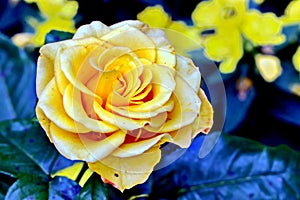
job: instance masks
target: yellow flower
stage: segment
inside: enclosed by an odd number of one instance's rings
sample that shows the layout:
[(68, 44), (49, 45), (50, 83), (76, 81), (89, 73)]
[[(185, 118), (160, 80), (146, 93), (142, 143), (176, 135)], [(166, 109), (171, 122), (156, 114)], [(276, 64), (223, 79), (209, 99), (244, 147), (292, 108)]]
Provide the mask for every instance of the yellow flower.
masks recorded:
[(263, 14), (256, 10), (248, 10), (248, 0), (212, 0), (210, 1), (205, 1), (198, 4), (192, 14), (192, 18), (195, 24), (199, 27), (201, 31), (209, 30), (213, 29), (215, 33), (208, 36), (204, 43), (204, 48), (209, 58), (217, 61), (221, 61), (220, 70), (224, 73), (229, 73), (234, 71), (238, 62), (243, 55), (243, 41), (242, 37), (244, 37), (254, 45), (280, 44), (284, 41), (284, 37), (281, 33), (282, 23), (273, 13), (267, 13)]
[(272, 82), (281, 75), (282, 71), (282, 67), (281, 66), (280, 61), (276, 56), (268, 55), (257, 54), (255, 57), (255, 59), (256, 65), (260, 73), (264, 79), (264, 80), (268, 82)]
[(147, 24), (151, 27), (158, 28), (164, 28), (168, 26), (172, 21), (170, 17), (164, 10), (160, 5), (156, 5), (158, 6), (148, 7), (147, 7), (141, 12), (137, 15), (137, 19)]
[(39, 99), (36, 109), (38, 120), (49, 138), (54, 144), (60, 153), (69, 159), (86, 161), (93, 171), (101, 175), (102, 179), (114, 185), (122, 191), (144, 182), (148, 178), (156, 164), (160, 161), (161, 155), (160, 146), (167, 141), (186, 148), (191, 144), (191, 140), (200, 132), (207, 133), (212, 125), (212, 108), (200, 86), (200, 73), (189, 58), (176, 55), (172, 46), (166, 38), (164, 32), (158, 29), (151, 29), (139, 21), (126, 21), (115, 24), (109, 27), (97, 21), (79, 28), (71, 40), (47, 44), (40, 49), (40, 55), (37, 68), (37, 95)]
[[(220, 33), (221, 34), (216, 34), (210, 37), (206, 40), (205, 47), (206, 53), (209, 58), (218, 61), (222, 61), (220, 64), (219, 68), (221, 72), (225, 73), (229, 73), (236, 69), (235, 68), (235, 67), (242, 56), (243, 52), (242, 39), (238, 31), (231, 30), (233, 31), (226, 33), (224, 30), (224, 35)], [(231, 37), (229, 39), (228, 34), (231, 34)]]
[(257, 4), (261, 4), (265, 1), (263, 0), (255, 0), (253, 1)]
[(37, 46), (40, 46), (44, 44), (46, 35), (48, 33), (52, 30), (57, 30), (67, 32), (72, 32), (72, 33), (76, 31), (74, 24), (73, 17), (77, 14), (78, 4), (76, 1), (58, 0), (25, 0), (25, 2), (30, 3), (36, 3), (38, 7), (45, 19), (46, 20), (42, 22), (38, 22), (34, 19), (30, 17), (29, 22), (35, 29), (35, 33), (31, 39), (33, 44)]
[(24, 47), (30, 44), (31, 44), (32, 39), (33, 35), (34, 34), (28, 33), (18, 33), (16, 34), (11, 38), (14, 44), (19, 47)]
[(255, 10), (256, 11), (250, 11), (245, 14), (243, 22), (241, 25), (241, 31), (243, 35), (255, 45), (270, 45), (268, 44), (276, 45), (282, 43), (285, 39), (284, 35), (280, 34), (282, 29), (282, 24), (280, 20), (272, 13), (266, 13), (262, 14)]
[(299, 72), (300, 72), (300, 45), (297, 50), (292, 59), (295, 69)]
[(247, 0), (212, 0), (210, 1), (204, 1), (199, 3), (195, 9), (192, 14), (192, 18), (195, 24), (201, 29), (212, 28), (218, 29), (218, 27), (224, 26), (230, 28), (239, 29), (239, 25), (241, 24), (242, 20), (247, 8)]
[(300, 84), (299, 83), (295, 83), (291, 85), (290, 88), (291, 92), (296, 95), (300, 97)]
[(299, 24), (300, 22), (300, 0), (294, 0), (292, 1), (291, 1), (285, 10), (285, 14), (282, 18), (283, 21), (285, 25), (295, 24)]
[[(186, 55), (186, 52), (196, 49), (201, 48), (201, 40), (198, 29), (192, 26), (188, 26), (182, 21), (172, 21), (171, 17), (168, 15), (160, 5), (148, 7), (141, 12), (137, 15), (137, 19), (147, 24), (153, 28), (159, 28), (163, 29), (171, 43), (174, 47), (177, 53), (181, 54)], [(189, 38), (183, 41), (177, 38), (183, 36)]]

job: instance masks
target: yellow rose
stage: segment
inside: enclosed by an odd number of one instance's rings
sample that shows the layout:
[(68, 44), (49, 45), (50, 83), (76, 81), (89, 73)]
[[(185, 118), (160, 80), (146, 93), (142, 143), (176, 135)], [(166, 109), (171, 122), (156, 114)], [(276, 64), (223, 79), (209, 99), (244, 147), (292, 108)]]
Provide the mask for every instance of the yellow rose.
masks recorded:
[(114, 185), (122, 191), (132, 187), (147, 180), (155, 165), (160, 161), (161, 153), (160, 146), (166, 142), (174, 143), (185, 149), (191, 144), (191, 140), (200, 132), (208, 133), (212, 125), (212, 108), (200, 86), (200, 72), (190, 59), (176, 55), (173, 48), (165, 37), (164, 32), (158, 29), (151, 29), (140, 21), (124, 21), (108, 27), (100, 22), (96, 21), (78, 28), (73, 39), (45, 45), (40, 50), (37, 71), (37, 95), (39, 99), (36, 109), (37, 118), (51, 141), (55, 145), (59, 152), (69, 159), (86, 161), (92, 170), (101, 175), (102, 179)]

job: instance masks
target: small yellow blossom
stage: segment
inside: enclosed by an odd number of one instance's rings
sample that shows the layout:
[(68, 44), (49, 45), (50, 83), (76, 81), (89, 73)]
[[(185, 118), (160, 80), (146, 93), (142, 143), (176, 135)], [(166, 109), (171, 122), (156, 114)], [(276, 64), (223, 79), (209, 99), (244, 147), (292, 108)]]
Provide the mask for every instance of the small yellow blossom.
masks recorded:
[(294, 0), (292, 1), (291, 1), (285, 10), (285, 14), (282, 18), (282, 22), (283, 21), (285, 25), (296, 24), (300, 23), (300, 0)]
[(299, 73), (300, 71), (300, 46), (299, 46), (295, 54), (294, 55), (292, 60), (295, 68)]
[(212, 0), (210, 1), (204, 1), (199, 3), (193, 12), (192, 15), (193, 22), (201, 29), (212, 28), (217, 28), (222, 26), (226, 26), (228, 28), (232, 28), (236, 29), (241, 24), (247, 5), (245, 0)]
[(295, 83), (291, 85), (290, 89), (292, 93), (300, 97), (300, 84), (299, 83)]
[[(201, 46), (201, 40), (198, 28), (191, 26), (186, 25), (183, 21), (172, 21), (171, 17), (165, 12), (162, 6), (156, 5), (157, 6), (147, 7), (141, 12), (137, 15), (137, 19), (147, 24), (153, 28), (159, 28), (163, 29), (167, 36), (170, 41), (174, 47), (177, 53), (185, 55), (188, 51), (202, 47)], [(184, 35), (188, 39), (184, 41), (178, 39), (178, 34)]]
[(263, 0), (255, 0), (253, 1), (257, 4), (261, 4), (265, 1)]
[(35, 28), (35, 33), (32, 38), (32, 43), (37, 46), (41, 46), (45, 41), (46, 34), (53, 30), (57, 30), (67, 32), (74, 32), (76, 31), (73, 19), (77, 12), (78, 7), (78, 3), (76, 1), (60, 0), (25, 0), (25, 2), (30, 3), (36, 3), (43, 16), (46, 20), (42, 22), (37, 22), (34, 18), (29, 19), (29, 23)]
[(203, 46), (209, 58), (217, 61), (221, 61), (220, 67), (220, 71), (224, 73), (229, 73), (234, 71), (238, 62), (243, 55), (243, 38), (255, 45), (271, 45), (283, 43), (285, 39), (284, 34), (281, 34), (282, 22), (272, 13), (261, 13), (257, 10), (248, 9), (248, 0), (212, 0), (208, 1), (200, 2), (192, 14), (193, 21), (201, 31), (209, 30), (213, 30), (216, 32), (206, 37)]
[(280, 34), (282, 28), (282, 24), (280, 20), (272, 13), (267, 13), (263, 14), (258, 12), (259, 11), (253, 10), (255, 11), (249, 11), (249, 12), (245, 14), (245, 17), (242, 24), (241, 23), (241, 28), (242, 34), (254, 44), (259, 45), (264, 45), (271, 44), (275, 45), (284, 42), (285, 37), (283, 36), (285, 35)]
[(29, 44), (31, 43), (33, 35), (32, 33), (19, 33), (17, 34), (16, 34), (11, 38), (14, 44), (18, 46), (19, 47), (24, 47)]
[(147, 7), (141, 12), (137, 15), (137, 19), (147, 24), (151, 27), (160, 28), (164, 28), (166, 27), (172, 22), (170, 17), (164, 10), (161, 6), (157, 5), (158, 6), (148, 7)]
[[(211, 36), (207, 38), (205, 45), (206, 54), (210, 59), (218, 61), (222, 61), (220, 64), (219, 68), (221, 72), (226, 73), (230, 73), (234, 71), (236, 66), (238, 62), (241, 58), (243, 54), (242, 38), (238, 32), (233, 30), (230, 33), (228, 29), (228, 33), (224, 31), (224, 34), (216, 34)], [(231, 38), (227, 37), (227, 34), (231, 34)]]
[(264, 80), (268, 82), (272, 82), (281, 75), (282, 71), (282, 67), (281, 66), (280, 61), (276, 56), (270, 55), (257, 54), (255, 57), (255, 59), (256, 65), (260, 73), (264, 79)]

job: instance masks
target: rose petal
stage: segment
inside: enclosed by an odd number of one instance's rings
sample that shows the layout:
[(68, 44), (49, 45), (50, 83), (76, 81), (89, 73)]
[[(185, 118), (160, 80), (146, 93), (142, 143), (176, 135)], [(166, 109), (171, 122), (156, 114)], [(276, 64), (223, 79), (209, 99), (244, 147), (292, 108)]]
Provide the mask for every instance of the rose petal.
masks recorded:
[(193, 138), (200, 132), (207, 134), (210, 130), (213, 124), (213, 110), (212, 106), (208, 100), (203, 90), (200, 87), (198, 94), (199, 97), (201, 101), (201, 105), (198, 117), (195, 120), (192, 125), (193, 131), (192, 139)]
[[(82, 92), (83, 92), (91, 96), (93, 96), (97, 97), (94, 92), (85, 86), (85, 84), (91, 77), (95, 75), (98, 71), (92, 67), (91, 66), (88, 60), (84, 59), (92, 52), (88, 49), (83, 46), (75, 46), (65, 50), (61, 55), (60, 57), (60, 61), (61, 69), (65, 76), (70, 82), (71, 84)], [(92, 45), (94, 46), (90, 46), (90, 48), (96, 48), (97, 45)]]
[[(117, 92), (115, 91), (113, 91), (108, 97), (108, 99), (106, 103), (106, 107), (109, 109), (111, 109), (112, 105), (111, 104), (113, 103), (113, 105), (119, 107), (117, 106), (122, 106), (129, 105), (130, 100), (129, 102), (128, 98), (124, 97)], [(113, 101), (112, 100), (113, 98)]]
[(90, 44), (99, 44), (104, 43), (100, 40), (92, 37), (88, 37), (90, 38), (79, 39), (65, 40), (60, 42), (50, 43), (45, 45), (40, 48), (40, 53), (45, 56), (52, 61), (54, 60), (57, 54), (57, 51), (61, 49), (63, 50), (70, 47), (77, 46), (87, 46)]
[[(112, 112), (125, 117), (129, 118), (142, 119), (149, 119), (148, 120), (147, 120), (150, 125), (152, 120), (147, 118), (151, 118), (155, 116), (160, 113), (173, 111), (172, 110), (174, 106), (174, 101), (175, 100), (171, 99), (161, 106), (157, 108), (146, 111), (141, 112), (135, 111), (131, 111), (130, 108), (131, 106), (127, 107), (127, 109), (125, 108), (120, 108), (121, 106), (120, 107), (112, 106), (111, 104), (107, 104), (106, 107), (113, 111)], [(146, 103), (142, 104), (134, 105), (136, 107), (141, 106), (141, 107)]]
[(199, 113), (201, 102), (198, 96), (195, 92), (185, 80), (178, 74), (176, 74), (175, 79), (176, 83), (176, 87), (174, 91), (174, 95), (171, 97), (174, 99), (175, 103), (173, 110), (169, 113), (168, 117), (169, 121), (168, 119), (162, 128), (161, 127), (161, 132), (167, 132), (177, 130), (183, 127), (192, 123), (195, 119)]
[(121, 75), (119, 78), (118, 76), (118, 81), (114, 86), (113, 93), (115, 93), (119, 95), (120, 97), (121, 95), (119, 94), (121, 94), (126, 90), (127, 84), (125, 80)]
[(172, 132), (170, 134), (172, 137), (173, 138), (172, 143), (173, 143), (181, 147), (182, 148), (188, 148), (191, 144), (193, 137), (193, 130), (191, 125), (189, 125)]
[(111, 156), (109, 156), (100, 161), (93, 163), (88, 163), (89, 167), (94, 171), (99, 174), (103, 177), (116, 185), (122, 192), (126, 189), (128, 189), (138, 184), (142, 183), (146, 181), (153, 170), (154, 166), (158, 163), (161, 157), (161, 152), (158, 146), (147, 151), (140, 155), (131, 157), (122, 158)]
[(198, 117), (195, 120), (192, 124), (182, 128), (177, 131), (174, 131), (169, 134), (173, 137), (173, 139), (172, 143), (176, 144), (182, 148), (187, 148), (189, 147), (191, 143), (193, 138), (194, 138), (201, 132), (207, 134), (211, 128), (213, 124), (213, 109), (206, 96), (202, 89), (199, 89), (198, 95), (201, 101), (201, 105)]
[(131, 118), (136, 118), (143, 119), (152, 117), (162, 112), (169, 111), (173, 108), (173, 101), (169, 100), (172, 93), (175, 88), (176, 83), (173, 77), (173, 70), (167, 67), (156, 65), (152, 66), (144, 66), (145, 69), (151, 70), (152, 78), (151, 82), (152, 86), (152, 90), (153, 98), (149, 100), (145, 100), (143, 104), (135, 105), (129, 105), (121, 106), (113, 106), (119, 103), (115, 103), (113, 102), (119, 99), (117, 97), (115, 100), (113, 95), (111, 99), (112, 102), (108, 102), (107, 107), (111, 109), (112, 111), (124, 116)]
[(123, 26), (121, 26), (111, 31), (107, 34), (101, 37), (101, 39), (106, 41), (116, 46), (121, 46), (128, 47), (138, 55), (138, 57), (145, 58), (151, 61), (155, 61), (156, 54), (155, 50), (155, 46), (152, 40), (139, 30), (126, 24)]
[(100, 99), (101, 97), (101, 104), (102, 106), (102, 102), (106, 102), (108, 96), (111, 94), (114, 83), (117, 81), (117, 77), (118, 77), (120, 73), (118, 71), (114, 70), (113, 71), (103, 72), (98, 73), (86, 83), (86, 87), (97, 96), (99, 96)]
[(176, 64), (176, 59), (175, 50), (166, 37), (165, 32), (159, 29), (148, 29), (145, 33), (152, 39), (155, 44), (156, 48), (156, 59), (155, 63), (161, 65), (167, 66), (173, 68)]
[(81, 123), (82, 124), (90, 130), (92, 131), (104, 133), (114, 132), (115, 131), (119, 129), (115, 126), (104, 121), (96, 120), (92, 118), (88, 117), (88, 116), (83, 107), (83, 104), (81, 98), (80, 92), (71, 85), (69, 84), (66, 89), (63, 98), (63, 103), (67, 114), (74, 120)]
[(51, 122), (46, 116), (42, 110), (42, 109), (37, 106), (36, 109), (36, 115), (39, 122), (42, 127), (45, 131), (45, 132), (49, 138), (52, 143), (52, 139), (49, 134), (50, 132), (50, 124)]
[(179, 130), (174, 131), (170, 132), (170, 136), (171, 135), (173, 139), (171, 142), (175, 144), (176, 144), (182, 148), (187, 148), (191, 145), (192, 139), (196, 137), (198, 133), (202, 132), (206, 134), (208, 133), (211, 128), (213, 124), (213, 109), (206, 96), (202, 89), (199, 89), (198, 95), (201, 101), (201, 105), (198, 117), (195, 120), (192, 124), (179, 129)]
[[(83, 39), (71, 40), (67, 40), (60, 42), (52, 43), (44, 45), (40, 50), (41, 55), (39, 59), (37, 70), (37, 91), (38, 97), (46, 84), (50, 81), (50, 77), (53, 77), (54, 65), (56, 65), (55, 70), (57, 70), (56, 75), (58, 76), (57, 81), (66, 80), (62, 76), (61, 71), (64, 72), (65, 77), (70, 81), (67, 75), (69, 74), (63, 71), (64, 64), (61, 63), (61, 61), (64, 62), (68, 61), (68, 56), (63, 53), (67, 48), (71, 48), (73, 50), (67, 50), (68, 53), (72, 52), (73, 57), (76, 58), (73, 62), (76, 61), (78, 62), (79, 58), (84, 59), (86, 55), (82, 52), (86, 51), (85, 52), (87, 55), (91, 49), (103, 44), (103, 41), (98, 40), (94, 38), (87, 38)], [(72, 66), (71, 64), (71, 68), (74, 67), (78, 70), (77, 68), (81, 66), (80, 63), (77, 63)], [(63, 84), (60, 87), (60, 91), (63, 92), (63, 88), (67, 85)], [(57, 60), (56, 55), (59, 55), (61, 56), (60, 62)], [(74, 49), (81, 49), (81, 52), (73, 52)], [(84, 56), (80, 56), (80, 53), (84, 54)], [(66, 66), (66, 67), (70, 67), (70, 64)], [(62, 52), (60, 55), (58, 52)], [(68, 69), (71, 71), (73, 69)], [(55, 59), (55, 64), (54, 62)], [(86, 74), (88, 73), (83, 73)]]
[(127, 20), (110, 26), (110, 28), (115, 29), (117, 29), (121, 27), (129, 25), (129, 26), (137, 28), (151, 38), (155, 45), (156, 53), (156, 58), (155, 63), (171, 67), (173, 67), (176, 65), (176, 61), (175, 52), (173, 47), (168, 40), (165, 35), (164, 31), (157, 29), (153, 29), (149, 28), (146, 24), (141, 22), (137, 20)]
[[(126, 82), (126, 86), (127, 86), (125, 90), (122, 94), (125, 98), (127, 98), (133, 95), (138, 88), (140, 87), (141, 81), (139, 79), (140, 72), (140, 68), (131, 68), (133, 69), (129, 71), (124, 74), (123, 73), (123, 77)], [(125, 65), (128, 66), (130, 65)]]
[(153, 98), (145, 102), (141, 105), (126, 106), (122, 107), (118, 107), (117, 109), (122, 109), (128, 113), (132, 114), (133, 115), (135, 114), (140, 115), (137, 113), (144, 112), (150, 112), (157, 109), (162, 106), (169, 100), (171, 95), (175, 88), (176, 84), (175, 80), (174, 79), (174, 71), (168, 67), (158, 65), (154, 65), (148, 66), (144, 66), (144, 69), (147, 69), (151, 70), (152, 74), (152, 78), (151, 82), (152, 86)]
[(80, 132), (82, 133), (90, 131), (84, 126), (80, 123), (76, 122), (67, 115), (64, 109), (63, 103), (62, 96), (58, 90), (54, 77), (49, 83), (45, 89), (43, 91), (38, 102), (37, 107), (41, 109), (47, 118), (49, 119), (61, 128), (71, 132), (76, 132), (76, 133)]
[(77, 40), (68, 40), (61, 42), (47, 44), (42, 47), (41, 47), (40, 51), (41, 55), (39, 59), (37, 70), (37, 83), (38, 87), (37, 90), (39, 95), (41, 90), (46, 86), (53, 76), (53, 74), (54, 68), (53, 70), (54, 61), (58, 52), (63, 50), (66, 48), (78, 45), (88, 44), (91, 43), (91, 44), (99, 42), (100, 41), (93, 38), (87, 38), (89, 39)]
[(112, 153), (112, 156), (120, 157), (122, 158), (135, 156), (139, 155), (143, 153), (155, 145), (161, 140), (164, 138), (168, 138), (168, 140), (172, 140), (172, 138), (167, 134), (162, 134), (153, 138), (144, 140), (137, 142), (130, 143), (126, 144), (123, 144), (117, 149)]
[(73, 39), (85, 38), (92, 37), (101, 38), (101, 36), (102, 36), (108, 32), (112, 30), (100, 21), (93, 21), (93, 22), (87, 25), (80, 26), (76, 32), (73, 37)]
[(142, 70), (142, 64), (136, 56), (136, 55), (132, 53), (132, 50), (126, 47), (120, 47), (118, 46), (116, 47), (113, 46), (109, 48), (104, 50), (98, 57), (96, 62), (98, 66), (101, 66), (101, 70), (109, 71), (110, 70), (118, 70), (124, 74), (129, 71), (135, 68), (139, 69), (139, 74), (141, 74)]
[(125, 20), (120, 22), (119, 22), (110, 26), (111, 29), (117, 29), (123, 26), (124, 26), (128, 25), (141, 30), (147, 29), (149, 28), (148, 25), (138, 20)]
[(54, 123), (50, 123), (50, 134), (53, 142), (55, 146), (61, 154), (68, 158), (72, 160), (81, 160), (89, 162), (95, 162), (105, 157), (114, 151), (119, 145), (123, 143), (126, 135), (123, 131), (118, 131), (109, 136), (102, 140), (97, 141), (89, 139), (80, 134), (72, 133), (58, 127)]
[(141, 102), (139, 103), (138, 104), (143, 104), (144, 102), (142, 100), (147, 97), (152, 90), (152, 84), (148, 84), (150, 85), (147, 85), (147, 87), (143, 88), (145, 90), (138, 93), (136, 92), (137, 94), (130, 98), (130, 103), (135, 104), (137, 104), (136, 102)]
[(99, 97), (99, 99), (81, 92), (80, 94), (81, 94), (82, 105), (84, 109), (84, 110), (87, 114), (89, 117), (94, 119), (99, 120), (99, 118), (98, 118), (96, 113), (94, 109), (93, 102), (96, 101), (101, 105), (102, 105), (102, 101)]
[(65, 89), (69, 83), (68, 79), (65, 76), (61, 69), (60, 61), (60, 57), (62, 52), (62, 49), (59, 49), (57, 52), (56, 59), (55, 57), (54, 63), (54, 67), (55, 79), (59, 90), (62, 95), (63, 95)]
[(167, 111), (163, 111), (165, 112), (161, 112), (157, 115), (153, 117), (151, 117), (151, 121), (149, 125), (154, 128), (161, 128), (167, 119), (168, 115)]
[(152, 73), (150, 69), (148, 68), (144, 68), (144, 69), (136, 84), (137, 85), (138, 83), (139, 87), (138, 88), (134, 88), (129, 95), (131, 96), (125, 96), (127, 97), (121, 96), (124, 94), (127, 87), (127, 84), (125, 80), (123, 80), (123, 76), (119, 78), (119, 82), (114, 86), (114, 90), (112, 94), (111, 94), (108, 99), (109, 104), (106, 105), (111, 108), (113, 104), (114, 107), (133, 105), (137, 104), (139, 105), (144, 103), (143, 99), (149, 94), (152, 89), (152, 85), (151, 83), (152, 77)]
[(45, 56), (41, 55), (38, 59), (37, 64), (36, 85), (36, 89), (37, 97), (40, 97), (41, 94), (45, 88), (54, 76), (54, 71), (53, 62)]
[[(141, 98), (137, 97), (141, 95), (141, 93), (144, 94), (146, 92), (142, 92), (147, 86), (148, 88), (150, 84), (153, 77), (152, 76), (152, 71), (149, 67), (147, 68), (148, 67), (144, 68), (142, 73), (140, 77), (138, 78), (141, 80), (141, 84), (139, 88), (138, 88), (130, 99), (133, 100), (139, 99), (139, 100), (144, 97), (139, 97)], [(152, 84), (151, 87), (152, 89)]]
[(129, 130), (134, 130), (142, 127), (146, 124), (149, 123), (149, 120), (145, 119), (133, 119), (129, 118), (114, 114), (110, 112), (105, 109), (96, 101), (94, 101), (94, 109), (100, 119), (116, 126), (120, 128), (120, 129)]
[(177, 59), (177, 63), (175, 67), (176, 70), (185, 81), (189, 84), (191, 88), (193, 88), (195, 92), (199, 91), (201, 76), (198, 68), (196, 68), (191, 59), (181, 56), (177, 55), (176, 57)]

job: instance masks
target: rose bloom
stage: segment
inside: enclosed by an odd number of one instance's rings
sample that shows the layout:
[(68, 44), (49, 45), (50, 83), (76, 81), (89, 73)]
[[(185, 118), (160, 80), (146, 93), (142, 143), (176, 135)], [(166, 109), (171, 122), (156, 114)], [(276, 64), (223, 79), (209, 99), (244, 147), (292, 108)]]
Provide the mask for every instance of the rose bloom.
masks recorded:
[(168, 142), (173, 143), (183, 148), (189, 147), (193, 138), (200, 132), (208, 133), (213, 123), (212, 117), (213, 113), (212, 108), (206, 96), (200, 87), (200, 73), (191, 60), (175, 54), (174, 49), (165, 36), (164, 31), (157, 29), (151, 29), (141, 21), (124, 21), (108, 27), (100, 22), (96, 21), (88, 25), (81, 26), (70, 40), (63, 41), (44, 45), (40, 50), (37, 69), (36, 89), (39, 100), (36, 109), (38, 120), (49, 138), (61, 154), (70, 159), (86, 161), (91, 169), (100, 175), (103, 180), (112, 184), (122, 191), (141, 183), (145, 182), (161, 158), (161, 144)]

